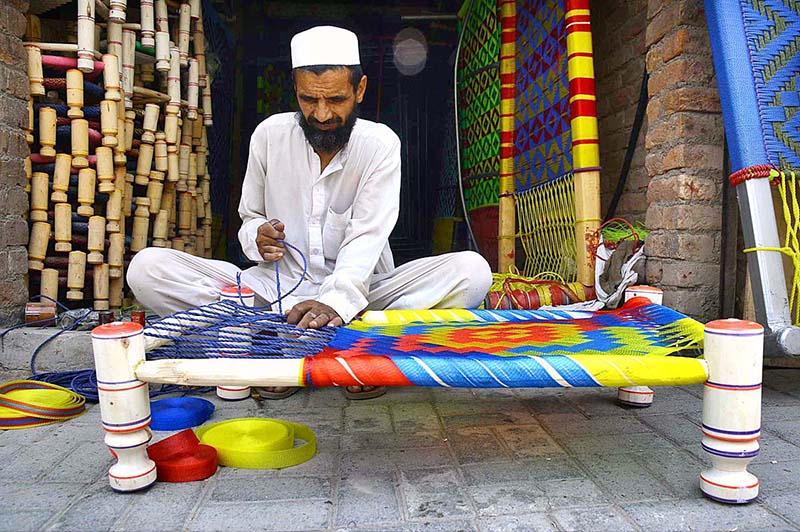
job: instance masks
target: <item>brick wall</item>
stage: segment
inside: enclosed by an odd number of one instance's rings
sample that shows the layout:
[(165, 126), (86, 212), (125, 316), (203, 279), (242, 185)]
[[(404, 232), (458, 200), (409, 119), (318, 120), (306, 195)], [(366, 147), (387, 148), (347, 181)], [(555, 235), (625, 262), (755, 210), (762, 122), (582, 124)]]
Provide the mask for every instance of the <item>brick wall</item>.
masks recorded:
[(28, 297), (26, 277), (27, 269), (27, 244), (28, 232), (26, 218), (28, 199), (25, 189), (24, 159), (30, 154), (22, 126), (28, 122), (27, 99), (29, 94), (24, 51), (22, 40), (26, 25), (24, 13), (28, 10), (28, 0), (7, 0), (0, 3), (0, 326), (18, 323), (22, 318), (23, 309)]
[(665, 304), (703, 320), (715, 319), (719, 312), (719, 267), (721, 232), (721, 203), (723, 156), (723, 127), (703, 6), (701, 0), (649, 0), (647, 4), (646, 59), (650, 75), (646, 138), (646, 168), (648, 176), (646, 223), (651, 232), (646, 244), (648, 282), (661, 287), (665, 293)]
[[(634, 119), (645, 65), (647, 16), (647, 0), (606, 0), (592, 3), (593, 42), (598, 100), (598, 121), (602, 170), (601, 174), (602, 212), (606, 214), (618, 182)], [(647, 126), (645, 122), (639, 138), (630, 169), (625, 190), (617, 206), (616, 214), (629, 220), (644, 222), (647, 206), (646, 195), (649, 179), (645, 167), (644, 133)]]

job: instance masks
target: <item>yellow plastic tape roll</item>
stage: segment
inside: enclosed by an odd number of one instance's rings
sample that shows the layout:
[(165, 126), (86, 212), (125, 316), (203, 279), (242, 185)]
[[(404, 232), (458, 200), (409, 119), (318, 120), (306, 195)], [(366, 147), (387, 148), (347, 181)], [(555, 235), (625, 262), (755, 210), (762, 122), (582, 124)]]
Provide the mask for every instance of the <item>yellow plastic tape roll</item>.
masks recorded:
[[(312, 458), (316, 452), (316, 436), (310, 428), (299, 423), (265, 418), (238, 418), (203, 426), (195, 430), (201, 444), (208, 445), (217, 449), (219, 464), (228, 467), (251, 469), (278, 469), (300, 464)], [(305, 440), (304, 444), (295, 447), (295, 439)]]

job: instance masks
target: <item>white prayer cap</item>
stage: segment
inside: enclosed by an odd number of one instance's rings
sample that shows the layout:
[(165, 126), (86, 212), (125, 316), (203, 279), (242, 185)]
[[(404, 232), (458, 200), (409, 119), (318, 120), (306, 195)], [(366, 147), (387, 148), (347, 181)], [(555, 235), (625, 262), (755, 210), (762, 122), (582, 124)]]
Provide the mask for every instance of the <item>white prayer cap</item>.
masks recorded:
[(342, 28), (331, 26), (318, 26), (296, 34), (292, 39), (291, 44), (292, 68), (319, 65), (337, 65), (347, 66), (360, 65), (360, 59), (358, 45), (358, 39), (355, 33)]

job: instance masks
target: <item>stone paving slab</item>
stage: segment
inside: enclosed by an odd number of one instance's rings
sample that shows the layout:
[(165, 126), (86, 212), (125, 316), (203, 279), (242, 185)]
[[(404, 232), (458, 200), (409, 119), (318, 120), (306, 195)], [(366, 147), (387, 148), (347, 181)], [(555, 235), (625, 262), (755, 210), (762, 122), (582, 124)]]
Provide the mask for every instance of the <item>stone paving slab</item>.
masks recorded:
[[(129, 532), (194, 531), (403, 532), (571, 531), (800, 530), (800, 370), (765, 370), (762, 452), (749, 468), (761, 481), (761, 496), (752, 504), (733, 507), (706, 500), (697, 488), (698, 473), (709, 463), (700, 446), (701, 386), (657, 389), (655, 406), (647, 409), (620, 408), (613, 402), (614, 390), (482, 390), (396, 389), (373, 401), (350, 402), (336, 389), (303, 390), (284, 401), (223, 401), (207, 393), (217, 409), (211, 422), (240, 417), (270, 417), (306, 423), (318, 434), (318, 454), (304, 464), (278, 471), (222, 468), (206, 481), (183, 484), (158, 483), (143, 493), (119, 494), (111, 490), (104, 475), (113, 460), (103, 442), (99, 408), (92, 404), (85, 415), (69, 422), (33, 429), (0, 432), (0, 531)], [(154, 432), (154, 442), (172, 433)]]

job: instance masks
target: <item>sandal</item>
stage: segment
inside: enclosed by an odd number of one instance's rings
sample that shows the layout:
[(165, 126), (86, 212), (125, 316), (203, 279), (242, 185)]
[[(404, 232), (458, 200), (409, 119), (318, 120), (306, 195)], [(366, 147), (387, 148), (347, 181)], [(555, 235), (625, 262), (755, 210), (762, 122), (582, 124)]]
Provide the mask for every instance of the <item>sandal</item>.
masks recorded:
[(302, 387), (285, 387), (286, 388), (279, 391), (275, 391), (274, 388), (284, 388), (284, 387), (252, 387), (252, 394), (253, 398), (260, 399), (276, 400), (285, 399), (293, 395), (299, 391)]
[(372, 389), (364, 391), (362, 386), (362, 390), (356, 391), (352, 391), (345, 387), (343, 391), (346, 398), (352, 400), (360, 400), (371, 399), (379, 397), (385, 394), (387, 390), (385, 386), (372, 387)]

